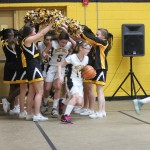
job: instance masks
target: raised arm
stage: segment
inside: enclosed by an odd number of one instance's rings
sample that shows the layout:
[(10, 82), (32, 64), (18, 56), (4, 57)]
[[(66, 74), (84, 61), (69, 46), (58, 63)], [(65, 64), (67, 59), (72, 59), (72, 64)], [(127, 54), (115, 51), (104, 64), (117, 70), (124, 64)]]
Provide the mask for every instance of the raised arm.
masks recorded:
[(101, 39), (100, 39), (93, 34), (94, 33), (88, 32), (89, 31), (85, 29), (84, 28), (82, 33), (81, 33), (84, 39), (88, 41), (91, 45), (97, 45), (101, 44), (105, 45), (105, 42)]
[(31, 36), (28, 36), (25, 40), (25, 44), (28, 48), (31, 44), (31, 43), (35, 42), (45, 35), (51, 28), (52, 27), (52, 23), (42, 29), (36, 34)]

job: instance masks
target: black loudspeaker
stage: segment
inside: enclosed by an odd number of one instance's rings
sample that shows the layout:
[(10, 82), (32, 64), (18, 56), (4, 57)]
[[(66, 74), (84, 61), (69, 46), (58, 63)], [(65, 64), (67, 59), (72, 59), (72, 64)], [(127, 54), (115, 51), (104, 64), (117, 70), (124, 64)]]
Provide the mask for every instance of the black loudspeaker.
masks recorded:
[(122, 24), (122, 55), (125, 56), (144, 56), (145, 54), (145, 36), (144, 38), (145, 31), (144, 24)]

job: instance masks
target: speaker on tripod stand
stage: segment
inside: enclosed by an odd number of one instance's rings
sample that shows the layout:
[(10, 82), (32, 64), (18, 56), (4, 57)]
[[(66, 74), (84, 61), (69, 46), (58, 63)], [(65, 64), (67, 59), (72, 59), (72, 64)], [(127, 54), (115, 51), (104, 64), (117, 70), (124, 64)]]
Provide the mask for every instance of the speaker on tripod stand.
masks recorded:
[(122, 27), (122, 55), (125, 56), (144, 56), (145, 54), (145, 49), (144, 45), (145, 41), (144, 36), (145, 32), (144, 34), (144, 24), (123, 24)]
[[(147, 95), (142, 86), (135, 75), (133, 71), (132, 64), (132, 58), (135, 56), (144, 56), (145, 54), (145, 38), (144, 33), (144, 24), (123, 24), (122, 27), (122, 56), (126, 56), (130, 57), (130, 70), (126, 77), (125, 78), (117, 89), (114, 93), (111, 98), (113, 98), (120, 88), (127, 94), (132, 98), (137, 98), (137, 91), (136, 91), (134, 79), (138, 84), (140, 88), (143, 92), (147, 97)], [(131, 94), (130, 94), (122, 88), (122, 86), (125, 82), (130, 75), (131, 83), (130, 81), (131, 90)]]

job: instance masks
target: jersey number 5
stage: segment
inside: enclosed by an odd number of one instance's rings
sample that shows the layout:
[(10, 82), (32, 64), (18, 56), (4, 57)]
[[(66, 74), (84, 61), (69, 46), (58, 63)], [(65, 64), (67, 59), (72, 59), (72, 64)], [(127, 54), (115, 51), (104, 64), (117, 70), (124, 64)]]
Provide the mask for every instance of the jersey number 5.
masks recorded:
[(63, 55), (61, 53), (59, 56), (58, 54), (57, 62), (61, 62)]

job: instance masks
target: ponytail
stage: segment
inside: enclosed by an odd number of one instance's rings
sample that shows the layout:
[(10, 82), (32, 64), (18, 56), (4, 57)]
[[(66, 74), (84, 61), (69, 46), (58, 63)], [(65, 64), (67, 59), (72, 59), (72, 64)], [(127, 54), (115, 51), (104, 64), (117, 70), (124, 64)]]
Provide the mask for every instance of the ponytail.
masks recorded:
[(108, 32), (108, 36), (107, 39), (109, 44), (108, 47), (108, 51), (110, 51), (113, 45), (113, 35), (112, 34)]

